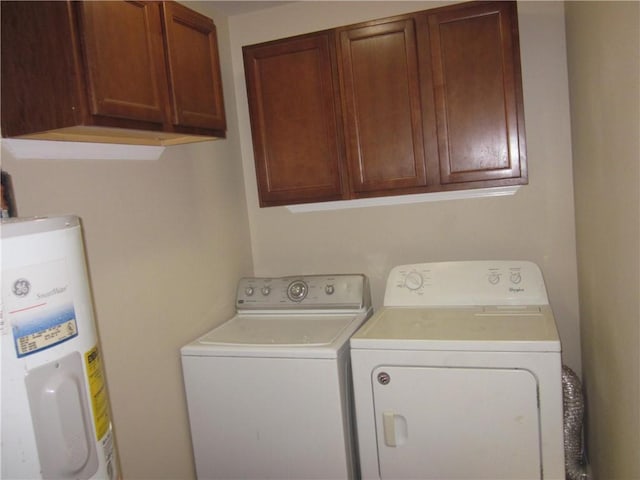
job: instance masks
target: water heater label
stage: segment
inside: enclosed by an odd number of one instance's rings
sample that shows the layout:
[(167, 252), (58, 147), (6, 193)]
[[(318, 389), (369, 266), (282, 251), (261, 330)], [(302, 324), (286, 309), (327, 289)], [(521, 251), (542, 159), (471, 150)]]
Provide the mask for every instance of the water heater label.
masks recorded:
[(96, 439), (99, 440), (111, 430), (108, 396), (106, 386), (100, 354), (98, 346), (95, 346), (85, 353), (85, 361), (88, 383), (91, 396), (92, 409), (96, 435)]
[(23, 267), (3, 273), (3, 308), (5, 327), (10, 326), (13, 336), (17, 357), (23, 357), (54, 346), (77, 336), (78, 332), (72, 294), (69, 284), (65, 261), (61, 260)]

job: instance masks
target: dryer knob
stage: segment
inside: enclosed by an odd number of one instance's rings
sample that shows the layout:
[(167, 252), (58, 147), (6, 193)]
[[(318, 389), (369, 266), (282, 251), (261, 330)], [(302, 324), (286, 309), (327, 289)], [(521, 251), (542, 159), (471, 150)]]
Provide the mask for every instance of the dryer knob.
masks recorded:
[(411, 271), (406, 275), (404, 283), (405, 287), (411, 290), (418, 290), (423, 286), (424, 280), (422, 276), (419, 272), (415, 271)]

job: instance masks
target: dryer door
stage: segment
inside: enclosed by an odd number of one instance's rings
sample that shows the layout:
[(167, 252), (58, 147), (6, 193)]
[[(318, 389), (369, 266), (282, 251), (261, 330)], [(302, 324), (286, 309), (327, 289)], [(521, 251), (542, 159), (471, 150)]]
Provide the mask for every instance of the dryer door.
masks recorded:
[(375, 369), (372, 377), (375, 409), (380, 474), (382, 479), (427, 479), (448, 480), (455, 479), (528, 480), (541, 478), (541, 464), (537, 378), (529, 371), (516, 369), (382, 366)]

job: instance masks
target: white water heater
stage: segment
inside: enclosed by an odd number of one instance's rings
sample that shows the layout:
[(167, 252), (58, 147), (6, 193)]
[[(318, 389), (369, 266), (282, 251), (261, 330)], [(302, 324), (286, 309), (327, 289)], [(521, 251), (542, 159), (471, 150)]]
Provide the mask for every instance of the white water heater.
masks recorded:
[(114, 480), (120, 476), (110, 416), (109, 400), (103, 370), (101, 353), (94, 321), (92, 300), (85, 259), (80, 222), (76, 215), (27, 219), (17, 218), (3, 219), (1, 227), (2, 301), (2, 316), (0, 320), (1, 381), (0, 410), (1, 454), (0, 477), (10, 479), (95, 479)]

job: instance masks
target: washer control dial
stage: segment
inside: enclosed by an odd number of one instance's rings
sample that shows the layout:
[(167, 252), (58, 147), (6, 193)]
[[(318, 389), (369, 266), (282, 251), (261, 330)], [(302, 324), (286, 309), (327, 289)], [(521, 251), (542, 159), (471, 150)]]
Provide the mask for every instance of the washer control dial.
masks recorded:
[(287, 289), (287, 295), (289, 299), (293, 301), (298, 302), (302, 301), (306, 296), (308, 292), (308, 286), (305, 282), (301, 280), (297, 280), (290, 283)]

